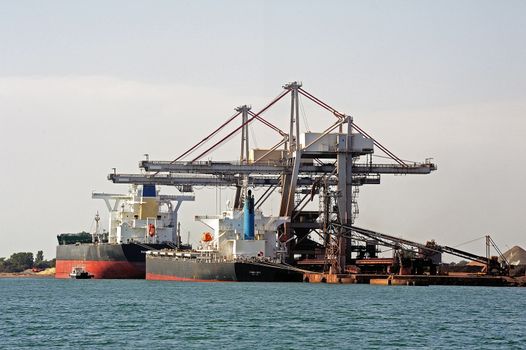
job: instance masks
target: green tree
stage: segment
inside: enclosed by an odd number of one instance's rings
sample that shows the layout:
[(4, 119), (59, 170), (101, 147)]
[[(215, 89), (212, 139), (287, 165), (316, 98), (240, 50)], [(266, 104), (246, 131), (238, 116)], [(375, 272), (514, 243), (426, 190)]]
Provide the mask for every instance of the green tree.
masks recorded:
[(43, 252), (42, 250), (39, 250), (36, 255), (34, 263), (36, 264), (34, 265), (38, 265), (44, 261), (44, 257)]
[(4, 257), (0, 257), (0, 272), (6, 272), (6, 262)]
[(33, 253), (27, 252), (19, 252), (21, 253), (16, 253), (12, 254), (8, 261), (12, 266), (11, 265), (11, 270), (13, 270), (9, 272), (19, 272), (33, 267)]

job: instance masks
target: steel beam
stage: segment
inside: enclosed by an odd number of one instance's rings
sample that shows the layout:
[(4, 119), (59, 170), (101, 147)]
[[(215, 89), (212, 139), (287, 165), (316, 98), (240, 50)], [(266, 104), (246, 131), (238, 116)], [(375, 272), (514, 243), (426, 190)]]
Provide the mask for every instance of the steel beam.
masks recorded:
[[(156, 161), (141, 161), (139, 166), (147, 171), (179, 173), (214, 174), (279, 174), (292, 172), (292, 166), (277, 163), (271, 164), (241, 164), (234, 162), (214, 162), (210, 161), (198, 162), (182, 162)], [(428, 174), (437, 169), (435, 164), (431, 163), (418, 163), (405, 166), (394, 164), (362, 164), (358, 163), (353, 165), (353, 173), (358, 174)], [(334, 172), (335, 165), (330, 164), (316, 165), (300, 164), (300, 173), (319, 174), (325, 174)]]
[[(199, 186), (239, 186), (244, 178), (237, 176), (220, 177), (206, 176), (186, 176), (177, 174), (163, 175), (125, 174), (112, 173), (108, 175), (108, 180), (118, 184), (135, 184), (139, 185), (146, 184), (169, 185), (174, 186), (192, 185)], [(249, 177), (248, 181), (250, 185), (262, 187), (267, 186), (276, 186), (280, 185), (280, 176), (268, 177)], [(353, 186), (359, 186), (369, 184), (380, 184), (380, 178), (377, 174), (367, 175), (368, 176), (354, 174), (352, 178)], [(316, 178), (307, 176), (298, 177), (297, 184), (298, 187), (311, 187), (316, 182)], [(329, 180), (328, 184), (332, 186), (337, 184), (337, 177), (333, 177)]]

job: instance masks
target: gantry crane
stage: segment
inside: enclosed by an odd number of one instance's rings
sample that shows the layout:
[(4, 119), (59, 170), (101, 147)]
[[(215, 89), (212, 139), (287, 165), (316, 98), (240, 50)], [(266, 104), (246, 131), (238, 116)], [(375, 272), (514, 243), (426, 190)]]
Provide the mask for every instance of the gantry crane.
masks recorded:
[[(379, 184), (381, 174), (428, 174), (437, 169), (436, 165), (430, 161), (408, 163), (396, 156), (355, 123), (352, 116), (341, 113), (302, 88), (302, 83), (293, 82), (283, 86), (283, 91), (267, 105), (257, 112), (252, 112), (251, 107), (245, 105), (235, 108), (236, 113), (196, 144), (172, 161), (159, 161), (143, 160), (138, 165), (145, 173), (137, 174), (120, 174), (115, 171), (107, 176), (114, 183), (168, 185), (177, 187), (181, 192), (193, 192), (193, 186), (209, 185), (216, 186), (232, 186), (236, 188), (234, 208), (241, 207), (248, 187), (266, 187), (264, 194), (256, 203), (259, 208), (278, 188), (280, 195), (279, 216), (289, 218), (280, 231), (280, 241), (287, 247), (289, 263), (322, 253), (334, 272), (342, 271), (352, 252), (346, 248), (351, 244), (344, 231), (353, 225), (357, 213), (356, 192), (358, 187), (367, 184)], [(300, 95), (326, 110), (335, 117), (335, 121), (319, 133), (301, 132), (299, 109)], [(280, 137), (279, 142), (259, 153), (250, 149), (248, 125), (257, 121), (275, 131)], [(239, 161), (201, 161), (201, 159), (235, 135), (241, 133), (241, 149)], [(263, 114), (289, 93), (291, 97), (288, 133), (268, 121)], [(210, 140), (225, 130), (239, 116), (242, 122), (217, 142), (207, 147)], [(316, 197), (325, 202), (326, 210), (309, 211), (304, 208)], [(393, 163), (373, 163), (372, 158), (375, 148), (383, 152)], [(324, 241), (318, 244), (308, 237), (310, 233), (324, 231)]]

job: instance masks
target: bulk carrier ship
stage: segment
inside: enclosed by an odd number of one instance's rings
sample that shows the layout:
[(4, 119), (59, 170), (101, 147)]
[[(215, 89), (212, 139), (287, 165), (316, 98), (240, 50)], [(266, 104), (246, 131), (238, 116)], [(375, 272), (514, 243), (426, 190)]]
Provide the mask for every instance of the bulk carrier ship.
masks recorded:
[(103, 199), (108, 207), (109, 215), (109, 230), (101, 232), (99, 224), (100, 216), (96, 214), (95, 221), (95, 230), (91, 233), (84, 232), (73, 234), (61, 234), (57, 236), (59, 244), (56, 251), (56, 278), (70, 278), (73, 271), (82, 271), (98, 279), (145, 279), (145, 252), (149, 250), (157, 250), (167, 248), (183, 248), (178, 230), (177, 213), (182, 200), (193, 200), (193, 196), (175, 195), (160, 195), (155, 185), (132, 186), (127, 194), (92, 193), (92, 198)]
[(196, 281), (203, 282), (228, 281), (251, 282), (301, 282), (303, 277), (303, 271), (284, 263), (285, 246), (278, 239), (278, 227), (288, 221), (287, 217), (264, 216), (261, 211), (254, 211), (254, 199), (249, 189), (244, 204), (243, 210), (228, 210), (217, 216), (196, 216), (196, 219), (209, 227), (214, 233), (207, 232), (203, 234), (200, 247), (195, 250), (185, 250), (177, 249), (148, 251), (146, 255), (146, 280)]

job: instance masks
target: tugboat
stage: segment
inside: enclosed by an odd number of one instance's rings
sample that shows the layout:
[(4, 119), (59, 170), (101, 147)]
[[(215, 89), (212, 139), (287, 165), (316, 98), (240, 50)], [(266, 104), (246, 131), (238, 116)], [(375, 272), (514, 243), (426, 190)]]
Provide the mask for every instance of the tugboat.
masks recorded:
[(69, 275), (71, 279), (90, 279), (94, 277), (93, 275), (86, 271), (81, 267), (74, 267)]
[(261, 212), (254, 210), (254, 198), (249, 190), (245, 200), (243, 210), (228, 210), (217, 216), (196, 216), (196, 220), (200, 221), (212, 229), (214, 233), (208, 232), (203, 233), (200, 247), (195, 250), (156, 250), (148, 251), (146, 255), (146, 280), (153, 280), (191, 281), (204, 282), (230, 281), (249, 282), (301, 282), (303, 277), (303, 270), (288, 265), (283, 262), (286, 250), (283, 244), (278, 239), (278, 227), (287, 221), (287, 217), (264, 216)]

